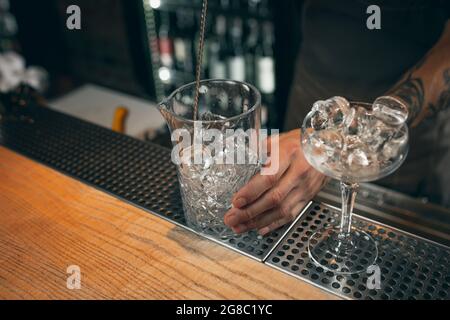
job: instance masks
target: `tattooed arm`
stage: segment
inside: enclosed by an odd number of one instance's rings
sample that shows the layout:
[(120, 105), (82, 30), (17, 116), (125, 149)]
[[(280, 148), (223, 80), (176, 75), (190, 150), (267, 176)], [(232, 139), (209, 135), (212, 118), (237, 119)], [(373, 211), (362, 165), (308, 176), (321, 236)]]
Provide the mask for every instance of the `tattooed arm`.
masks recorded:
[(433, 115), (446, 108), (450, 108), (450, 20), (448, 20), (442, 36), (433, 48), (427, 53), (425, 57), (406, 74), (395, 87), (388, 92), (388, 95), (394, 96), (404, 101), (409, 109), (409, 116), (408, 121), (411, 126), (416, 126), (420, 121), (429, 116)]

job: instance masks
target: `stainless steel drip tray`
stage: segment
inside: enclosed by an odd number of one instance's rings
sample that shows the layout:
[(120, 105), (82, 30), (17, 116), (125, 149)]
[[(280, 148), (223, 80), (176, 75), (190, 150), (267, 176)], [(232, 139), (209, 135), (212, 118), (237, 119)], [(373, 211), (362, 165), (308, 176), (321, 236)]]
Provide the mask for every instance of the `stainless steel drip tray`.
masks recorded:
[[(0, 144), (72, 177), (142, 209), (189, 230), (196, 232), (187, 226), (184, 216), (175, 165), (171, 162), (169, 149), (151, 143), (140, 141), (59, 112), (49, 109), (40, 107), (33, 109), (33, 121), (22, 121), (18, 119), (0, 121)], [(284, 226), (261, 239), (255, 231), (223, 240), (208, 236), (207, 238), (236, 251), (259, 261), (263, 261), (287, 231), (290, 226)]]
[[(186, 224), (184, 216), (175, 167), (170, 160), (170, 150), (150, 143), (143, 142), (98, 126), (46, 108), (33, 109), (33, 121), (9, 120), (0, 121), (0, 144), (142, 209), (192, 231)], [(338, 218), (338, 210), (320, 203), (331, 203), (336, 188), (332, 188), (328, 194), (325, 189), (321, 194), (329, 197), (309, 204), (295, 222), (279, 229), (262, 238), (252, 232), (224, 240), (208, 237), (207, 238), (268, 265), (344, 297), (356, 299), (371, 298), (376, 299), (399, 298), (433, 298), (448, 299), (450, 281), (449, 248), (361, 217), (356, 217), (354, 221), (368, 231), (379, 242), (380, 256), (377, 263), (381, 271), (381, 290), (370, 290), (366, 288), (366, 275), (338, 276), (320, 269), (309, 261), (306, 244), (313, 231)], [(373, 208), (369, 203), (366, 210), (361, 210), (364, 214)]]
[[(434, 241), (450, 246), (450, 209), (430, 203), (425, 202), (421, 199), (414, 198), (404, 194), (373, 184), (363, 183), (360, 186), (356, 200), (354, 212), (363, 216), (377, 221), (409, 232)], [(316, 197), (317, 202), (324, 203), (339, 207), (341, 203), (341, 195), (339, 181), (335, 180), (331, 180), (321, 191)]]
[[(344, 298), (353, 299), (450, 299), (450, 248), (360, 216), (354, 215), (354, 224), (368, 233), (377, 241), (379, 254), (376, 263), (380, 272), (380, 289), (368, 289), (368, 278), (374, 276), (373, 272), (348, 275), (337, 275), (316, 265), (310, 260), (307, 247), (309, 237), (316, 231), (339, 220), (340, 212), (337, 208), (321, 203), (313, 202), (303, 213), (276, 248), (272, 252), (265, 262), (268, 265)], [(365, 258), (365, 252), (360, 250), (352, 262), (356, 264)]]

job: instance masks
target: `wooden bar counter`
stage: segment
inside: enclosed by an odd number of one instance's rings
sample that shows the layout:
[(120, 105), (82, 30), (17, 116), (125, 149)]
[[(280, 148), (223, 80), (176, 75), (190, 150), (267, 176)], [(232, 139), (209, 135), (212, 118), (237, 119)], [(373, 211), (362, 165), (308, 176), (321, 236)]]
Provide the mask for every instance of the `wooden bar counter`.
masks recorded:
[[(203, 238), (64, 175), (0, 146), (0, 299), (336, 299), (335, 296)], [(67, 289), (68, 266), (79, 266), (81, 273), (81, 289)]]

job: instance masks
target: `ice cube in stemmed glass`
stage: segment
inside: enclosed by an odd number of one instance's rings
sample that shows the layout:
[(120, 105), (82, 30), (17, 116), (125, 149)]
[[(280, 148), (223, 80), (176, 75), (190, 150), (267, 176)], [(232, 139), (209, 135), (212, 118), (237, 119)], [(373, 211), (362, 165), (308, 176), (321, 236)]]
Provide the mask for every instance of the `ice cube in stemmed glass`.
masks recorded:
[(376, 261), (378, 255), (377, 244), (370, 235), (352, 224), (352, 211), (359, 183), (377, 180), (394, 172), (403, 162), (406, 157), (408, 149), (408, 129), (406, 124), (407, 112), (397, 101), (387, 97), (378, 98), (373, 105), (359, 102), (349, 102), (341, 97), (334, 97), (328, 100), (316, 102), (304, 121), (302, 128), (302, 145), (305, 158), (313, 167), (327, 176), (340, 180), (342, 199), (341, 217), (338, 224), (333, 224), (315, 233), (310, 237), (308, 247), (309, 255), (313, 262), (327, 270), (340, 274), (347, 274), (363, 272)]

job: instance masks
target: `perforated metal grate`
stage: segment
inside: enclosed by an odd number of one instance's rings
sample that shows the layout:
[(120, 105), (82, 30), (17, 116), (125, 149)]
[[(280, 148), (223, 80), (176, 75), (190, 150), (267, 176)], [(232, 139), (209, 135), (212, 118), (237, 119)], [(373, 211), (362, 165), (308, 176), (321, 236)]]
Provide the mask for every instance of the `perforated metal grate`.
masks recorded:
[[(170, 150), (151, 143), (144, 142), (46, 108), (38, 108), (34, 112), (32, 121), (0, 121), (0, 143), (9, 148), (93, 186), (130, 203), (190, 230), (185, 223), (175, 166), (170, 161)], [(266, 237), (260, 239), (255, 231), (226, 240), (208, 238), (244, 254), (261, 261), (266, 257), (281, 238), (289, 227), (285, 226)]]
[[(381, 289), (367, 289), (367, 280), (373, 273), (362, 273), (343, 276), (337, 275), (330, 271), (326, 271), (316, 265), (310, 260), (307, 249), (309, 237), (318, 230), (327, 226), (336, 224), (339, 220), (339, 210), (322, 204), (313, 203), (302, 215), (280, 243), (273, 251), (267, 259), (266, 264), (346, 298), (359, 299), (450, 299), (450, 249), (441, 245), (374, 222), (355, 215), (354, 224), (366, 231), (375, 239), (378, 245), (379, 255), (376, 264), (380, 269)], [(353, 263), (357, 264), (367, 253), (360, 251), (354, 256)]]
[[(175, 168), (170, 160), (170, 151), (154, 144), (146, 143), (48, 109), (38, 108), (33, 116), (33, 121), (0, 121), (0, 143), (5, 146), (53, 168), (111, 194), (121, 199), (190, 230), (185, 224)], [(347, 276), (340, 276), (323, 270), (310, 262), (306, 246), (310, 235), (324, 226), (338, 221), (338, 210), (322, 204), (311, 203), (291, 226), (286, 226), (261, 239), (254, 232), (226, 240), (211, 239), (230, 248), (343, 297), (354, 299), (450, 299), (450, 249), (446, 247), (360, 217), (355, 217), (355, 222), (373, 236), (378, 243), (379, 255), (377, 263), (381, 272), (381, 290), (367, 289), (368, 275), (364, 273)], [(354, 260), (364, 259), (363, 251)]]

